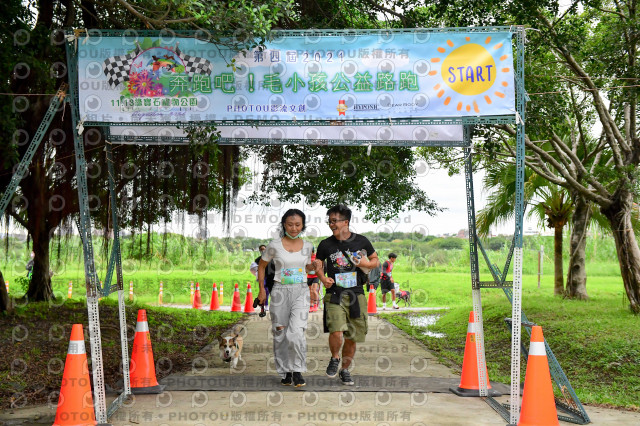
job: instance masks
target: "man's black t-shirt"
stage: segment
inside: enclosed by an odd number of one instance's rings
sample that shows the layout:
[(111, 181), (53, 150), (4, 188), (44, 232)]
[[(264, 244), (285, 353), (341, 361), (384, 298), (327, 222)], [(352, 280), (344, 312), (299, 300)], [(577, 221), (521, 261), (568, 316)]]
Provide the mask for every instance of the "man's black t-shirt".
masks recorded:
[(345, 278), (345, 282), (349, 282), (350, 273), (356, 273), (357, 284), (354, 288), (354, 291), (359, 294), (364, 294), (363, 285), (367, 285), (368, 279), (368, 275), (354, 265), (347, 256), (351, 256), (361, 250), (366, 251), (367, 258), (376, 252), (368, 238), (358, 234), (352, 233), (348, 240), (342, 241), (338, 240), (334, 235), (320, 242), (315, 258), (326, 262), (326, 268), (325, 275), (333, 279), (335, 283), (332, 287), (328, 288), (327, 292), (331, 293), (341, 291), (340, 280), (336, 278), (336, 275), (342, 275), (337, 278)]

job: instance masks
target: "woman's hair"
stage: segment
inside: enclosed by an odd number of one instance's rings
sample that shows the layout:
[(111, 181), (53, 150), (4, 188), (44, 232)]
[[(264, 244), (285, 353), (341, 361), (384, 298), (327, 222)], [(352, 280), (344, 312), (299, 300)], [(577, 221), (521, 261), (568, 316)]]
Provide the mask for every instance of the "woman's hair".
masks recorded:
[(281, 237), (285, 237), (285, 223), (287, 219), (292, 216), (299, 216), (302, 220), (302, 225), (301, 233), (306, 230), (306, 216), (301, 210), (297, 209), (288, 209), (284, 214), (281, 219), (281, 226), (280, 233)]

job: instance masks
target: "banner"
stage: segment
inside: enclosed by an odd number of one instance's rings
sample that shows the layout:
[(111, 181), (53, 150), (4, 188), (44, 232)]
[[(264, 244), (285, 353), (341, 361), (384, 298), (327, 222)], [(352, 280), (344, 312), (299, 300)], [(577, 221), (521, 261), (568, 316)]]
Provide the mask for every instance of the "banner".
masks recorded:
[[(263, 141), (269, 144), (285, 144), (292, 141), (299, 143), (307, 141), (311, 144), (322, 144), (330, 140), (333, 145), (354, 145), (381, 142), (388, 144), (406, 141), (406, 145), (421, 146), (439, 146), (443, 142), (459, 142), (446, 145), (463, 146), (463, 127), (459, 125), (404, 125), (382, 126), (304, 126), (220, 126), (215, 129), (220, 133), (221, 142), (226, 143), (235, 142), (239, 144), (252, 141)], [(107, 139), (113, 142), (130, 144), (136, 143), (165, 144), (188, 143), (186, 132), (174, 126), (133, 126), (110, 126)]]
[(88, 122), (151, 122), (164, 123), (243, 120), (289, 121), (378, 119), (431, 118), (508, 115), (516, 114), (511, 32), (409, 32), (405, 31), (361, 34), (307, 35), (283, 32), (262, 49), (258, 48), (242, 53), (223, 46), (187, 37), (161, 37), (141, 38), (103, 36), (78, 39), (78, 72), (80, 118)]

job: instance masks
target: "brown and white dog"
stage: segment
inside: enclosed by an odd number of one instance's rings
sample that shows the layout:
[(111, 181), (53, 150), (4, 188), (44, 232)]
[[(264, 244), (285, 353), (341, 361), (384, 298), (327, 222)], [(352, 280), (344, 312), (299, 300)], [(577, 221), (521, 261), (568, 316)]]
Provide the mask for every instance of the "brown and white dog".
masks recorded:
[(239, 333), (241, 326), (233, 327), (235, 328), (224, 333), (219, 337), (220, 351), (220, 356), (223, 361), (231, 363), (231, 368), (236, 368), (239, 360), (241, 359), (241, 354), (243, 343), (243, 338)]

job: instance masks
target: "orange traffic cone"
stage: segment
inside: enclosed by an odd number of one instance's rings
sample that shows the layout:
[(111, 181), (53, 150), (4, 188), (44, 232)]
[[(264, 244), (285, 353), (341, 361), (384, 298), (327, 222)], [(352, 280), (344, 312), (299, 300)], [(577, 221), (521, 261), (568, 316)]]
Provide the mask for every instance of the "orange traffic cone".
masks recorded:
[(242, 305), (240, 300), (240, 296), (239, 292), (238, 283), (235, 283), (234, 293), (233, 295), (231, 312), (242, 312)]
[(247, 291), (244, 309), (245, 314), (246, 313), (254, 313), (253, 302), (253, 298), (252, 293), (251, 286), (249, 282), (247, 282)]
[(523, 392), (522, 404), (518, 426), (522, 426), (547, 425), (552, 426), (559, 425), (550, 374), (544, 339), (541, 326), (533, 326), (532, 331)]
[(62, 381), (62, 382), (55, 419), (54, 426), (75, 425), (96, 425), (89, 375), (82, 324), (74, 324), (72, 328)]
[(223, 282), (220, 282), (219, 291), (219, 295), (218, 293), (219, 299), (219, 305), (222, 306), (223, 306), (223, 297), (224, 291)]
[(376, 292), (373, 285), (370, 285), (369, 295), (368, 300), (368, 315), (373, 315), (377, 313), (377, 307)]
[(196, 282), (196, 288), (193, 301), (192, 307), (195, 309), (200, 309), (202, 306), (201, 298), (201, 294), (199, 284), (200, 283)]
[(139, 309), (132, 351), (130, 367), (130, 381), (131, 389), (133, 394), (155, 394), (162, 393), (166, 385), (159, 385), (156, 378), (155, 367), (146, 312), (144, 309)]
[(194, 283), (192, 282), (190, 282), (190, 302), (193, 306), (194, 298)]
[(216, 286), (216, 284), (214, 281), (213, 286), (210, 307), (211, 312), (212, 311), (216, 311), (220, 309), (218, 294)]
[[(473, 311), (470, 311), (469, 320), (462, 369), (460, 385), (456, 388), (451, 387), (450, 391), (459, 396), (466, 397), (479, 396), (479, 377), (477, 365), (476, 336), (476, 325)], [(489, 377), (485, 362), (485, 368), (487, 380), (488, 396), (501, 396), (501, 393), (492, 389), (488, 377)]]

